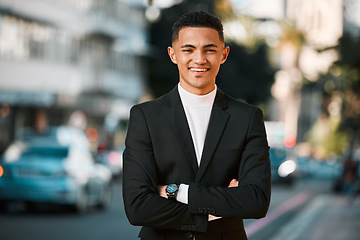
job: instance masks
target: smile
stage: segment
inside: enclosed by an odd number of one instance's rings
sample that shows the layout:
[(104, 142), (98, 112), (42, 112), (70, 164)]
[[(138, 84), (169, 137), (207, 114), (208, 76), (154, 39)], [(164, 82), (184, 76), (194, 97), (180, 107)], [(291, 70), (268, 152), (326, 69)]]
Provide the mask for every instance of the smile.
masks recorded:
[(190, 71), (197, 72), (205, 72), (209, 70), (208, 68), (190, 68), (189, 67)]

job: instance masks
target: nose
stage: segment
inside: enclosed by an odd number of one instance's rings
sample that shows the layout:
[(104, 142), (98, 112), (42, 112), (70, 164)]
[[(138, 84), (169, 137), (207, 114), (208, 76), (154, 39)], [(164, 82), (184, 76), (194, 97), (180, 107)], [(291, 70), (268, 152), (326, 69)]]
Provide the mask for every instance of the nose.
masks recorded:
[(193, 61), (197, 64), (202, 65), (200, 64), (205, 64), (207, 60), (206, 61), (206, 57), (204, 53), (200, 51), (196, 51), (194, 55)]

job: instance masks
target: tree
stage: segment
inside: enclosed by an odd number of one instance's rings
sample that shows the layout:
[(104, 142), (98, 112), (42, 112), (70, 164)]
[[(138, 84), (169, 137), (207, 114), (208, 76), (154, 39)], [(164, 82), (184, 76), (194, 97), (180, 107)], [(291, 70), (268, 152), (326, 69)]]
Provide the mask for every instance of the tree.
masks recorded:
[(271, 95), (270, 89), (274, 81), (274, 70), (270, 65), (267, 58), (267, 46), (263, 43), (254, 50), (250, 52), (244, 47), (232, 42), (228, 44), (230, 47), (230, 54), (226, 63), (221, 66), (217, 81), (217, 86), (228, 94), (235, 98), (240, 99), (252, 104), (257, 104), (264, 103)]
[[(339, 58), (329, 69), (328, 73), (321, 76), (317, 83), (314, 84), (322, 91), (323, 97), (323, 113), (330, 116), (329, 109), (331, 110), (331, 104), (335, 102), (331, 99), (338, 99), (340, 107), (340, 117), (338, 126), (331, 135), (337, 136), (341, 135), (342, 136), (346, 135), (346, 143), (339, 141), (339, 138), (335, 139), (331, 137), (323, 141), (329, 146), (342, 145), (346, 144), (348, 147), (349, 154), (352, 154), (355, 142), (360, 140), (360, 38), (356, 38), (347, 33), (344, 33), (337, 46), (333, 47), (338, 51)], [(334, 148), (327, 150), (332, 151), (337, 150)], [(343, 152), (335, 151), (340, 154)]]
[(340, 57), (338, 61), (334, 63), (334, 68), (339, 68), (340, 74), (336, 80), (340, 81), (339, 88), (343, 97), (342, 118), (339, 130), (348, 133), (350, 136), (350, 150), (351, 154), (356, 141), (360, 139), (360, 38), (355, 38), (346, 32), (339, 41), (338, 49)]

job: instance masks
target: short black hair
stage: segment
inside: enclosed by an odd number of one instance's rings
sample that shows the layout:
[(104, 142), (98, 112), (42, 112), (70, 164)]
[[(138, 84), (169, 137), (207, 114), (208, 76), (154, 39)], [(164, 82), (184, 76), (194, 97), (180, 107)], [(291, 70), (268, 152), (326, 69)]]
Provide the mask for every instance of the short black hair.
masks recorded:
[(220, 40), (224, 42), (223, 26), (220, 19), (216, 16), (204, 11), (193, 11), (185, 14), (176, 21), (173, 26), (172, 29), (173, 34), (172, 35), (172, 42), (173, 42), (177, 40), (179, 35), (179, 31), (183, 28), (188, 27), (202, 27), (211, 28), (217, 31), (219, 35), (220, 39)]

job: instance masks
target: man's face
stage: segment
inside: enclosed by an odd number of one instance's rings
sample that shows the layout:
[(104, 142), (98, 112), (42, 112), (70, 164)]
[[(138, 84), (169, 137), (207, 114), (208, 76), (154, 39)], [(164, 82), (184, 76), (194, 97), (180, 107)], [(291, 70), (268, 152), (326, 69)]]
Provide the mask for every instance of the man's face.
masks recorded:
[(173, 42), (172, 47), (168, 47), (168, 53), (173, 63), (177, 64), (179, 70), (180, 80), (180, 85), (186, 90), (197, 95), (204, 95), (215, 89), (215, 80), (221, 64), (225, 62), (229, 52), (229, 47), (224, 47), (224, 42), (220, 40), (218, 32), (214, 29), (203, 27), (186, 27), (181, 29), (179, 33), (178, 39)]

